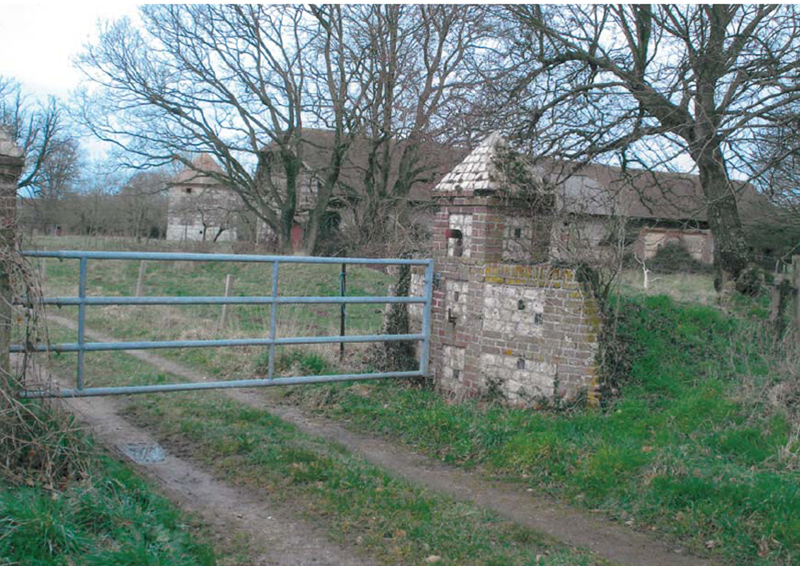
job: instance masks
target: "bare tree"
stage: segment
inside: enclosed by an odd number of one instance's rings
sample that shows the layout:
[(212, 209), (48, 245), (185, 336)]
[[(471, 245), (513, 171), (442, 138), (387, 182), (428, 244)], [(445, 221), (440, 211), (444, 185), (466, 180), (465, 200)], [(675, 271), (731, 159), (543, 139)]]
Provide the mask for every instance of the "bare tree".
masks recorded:
[(0, 125), (9, 129), (13, 140), (22, 151), (25, 158), (25, 167), (18, 183), (19, 188), (29, 188), (34, 192), (40, 190), (43, 179), (43, 170), (51, 153), (60, 152), (62, 157), (65, 144), (71, 144), (71, 136), (65, 131), (61, 108), (56, 98), (52, 97), (48, 98), (46, 103), (34, 101), (24, 94), (19, 84), (14, 80), (0, 76)]
[(50, 141), (46, 152), (36, 173), (33, 194), (27, 197), (30, 204), (35, 212), (39, 229), (46, 233), (62, 223), (63, 213), (62, 207), (65, 199), (77, 190), (82, 171), (81, 166), (81, 152), (77, 140), (56, 138)]
[(127, 152), (129, 166), (157, 166), (177, 160), (190, 169), (193, 161), (185, 152), (213, 154), (224, 170), (208, 174), (240, 196), (245, 207), (279, 235), (282, 250), (289, 250), (291, 229), (297, 220), (298, 190), (304, 168), (302, 132), (308, 120), (315, 124), (323, 120), (333, 125), (337, 134), (329, 165), (315, 180), (322, 186), (317, 195), (317, 210), (311, 215), (306, 246), (313, 249), (320, 220), (335, 182), (351, 135), (352, 113), (360, 94), (348, 78), (361, 63), (344, 45), (343, 7), (171, 5), (142, 7), (143, 30), (136, 29), (127, 19), (106, 26), (97, 45), (90, 46), (80, 58), (79, 65), (95, 88), (83, 95), (82, 118), (98, 137), (112, 142)]
[(402, 219), (409, 194), (416, 184), (430, 181), (435, 163), (423, 149), (427, 143), (452, 141), (459, 119), (463, 120), (466, 101), (479, 79), (470, 72), (481, 44), (488, 36), (487, 10), (481, 6), (371, 5), (360, 7), (352, 25), (357, 26), (352, 38), (359, 49), (370, 54), (360, 80), (365, 93), (363, 132), (369, 143), (362, 187), (351, 191), (352, 198), (363, 202), (356, 208), (358, 224), (361, 230), (362, 243), (385, 240), (390, 218)]
[(782, 110), (776, 117), (782, 119), (782, 123), (777, 120), (774, 127), (764, 131), (758, 142), (755, 157), (750, 163), (756, 176), (756, 181), (762, 193), (767, 196), (773, 207), (762, 207), (763, 211), (754, 221), (745, 222), (745, 229), (751, 243), (763, 253), (762, 264), (767, 260), (775, 265), (775, 269), (788, 268), (792, 255), (797, 254), (800, 249), (800, 104), (794, 104)]
[(119, 201), (123, 221), (127, 235), (135, 237), (138, 241), (142, 238), (162, 237), (166, 233), (167, 219), (167, 200), (165, 192), (168, 175), (163, 171), (148, 171), (135, 173), (115, 196)]
[(756, 158), (751, 163), (754, 170), (762, 172), (758, 178), (764, 193), (775, 203), (800, 218), (800, 103), (786, 108), (782, 113), (783, 120), (772, 128), (764, 132), (757, 146)]
[(797, 6), (738, 5), (566, 6), (514, 6), (507, 11), (506, 50), (495, 59), (496, 86), (506, 93), (511, 92), (517, 117), (517, 131), (535, 142), (537, 152), (587, 160), (600, 155), (616, 154), (624, 166), (631, 161), (649, 166), (673, 164), (682, 157), (688, 157), (698, 170), (707, 206), (707, 218), (715, 240), (716, 265), (720, 271), (736, 277), (747, 267), (750, 256), (738, 212), (736, 190), (729, 176), (730, 170), (745, 171), (758, 133), (773, 125), (780, 110), (800, 98), (799, 59), (800, 33)]

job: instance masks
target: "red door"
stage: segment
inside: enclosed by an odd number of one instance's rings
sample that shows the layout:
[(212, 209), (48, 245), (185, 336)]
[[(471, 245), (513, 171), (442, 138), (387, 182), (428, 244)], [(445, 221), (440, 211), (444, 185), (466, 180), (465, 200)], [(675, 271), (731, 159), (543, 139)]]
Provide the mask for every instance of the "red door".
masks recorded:
[(295, 253), (302, 249), (303, 241), (303, 231), (302, 226), (298, 224), (294, 224), (291, 230), (291, 244), (292, 252)]

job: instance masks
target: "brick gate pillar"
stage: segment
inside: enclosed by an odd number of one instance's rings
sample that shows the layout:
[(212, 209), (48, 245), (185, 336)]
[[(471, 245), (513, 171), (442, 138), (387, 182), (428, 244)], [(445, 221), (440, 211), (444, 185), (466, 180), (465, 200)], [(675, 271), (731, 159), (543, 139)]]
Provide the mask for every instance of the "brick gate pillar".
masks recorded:
[(499, 396), (511, 404), (542, 406), (574, 398), (586, 391), (591, 402), (597, 385), (595, 357), (600, 326), (594, 295), (578, 281), (574, 270), (554, 265), (550, 257), (554, 199), (547, 186), (530, 165), (496, 133), (489, 136), (431, 191), (436, 210), (433, 228), (432, 252), (436, 271), (432, 313), (431, 365), (437, 387), (458, 397), (481, 395)]

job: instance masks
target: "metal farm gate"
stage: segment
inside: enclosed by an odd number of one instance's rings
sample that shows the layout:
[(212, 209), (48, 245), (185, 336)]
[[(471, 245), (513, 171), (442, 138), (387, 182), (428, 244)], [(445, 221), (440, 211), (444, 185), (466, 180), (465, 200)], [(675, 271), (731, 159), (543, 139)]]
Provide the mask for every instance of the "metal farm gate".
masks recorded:
[[(45, 297), (40, 301), (45, 305), (78, 306), (77, 343), (11, 345), (11, 352), (77, 352), (77, 366), (76, 387), (55, 390), (24, 391), (26, 397), (79, 397), (227, 388), (306, 384), (354, 380), (419, 377), (427, 375), (430, 340), (431, 301), (433, 284), (433, 260), (306, 257), (226, 254), (81, 251), (32, 251), (23, 253), (28, 257), (79, 261), (78, 297)], [(117, 342), (85, 341), (86, 307), (116, 305), (201, 305), (270, 305), (270, 328), (268, 337), (233, 339)], [(271, 294), (262, 296), (229, 297), (225, 296), (165, 296), (151, 297), (129, 296), (121, 297), (87, 296), (87, 265), (90, 260), (229, 262), (264, 263), (272, 265)], [(233, 346), (267, 346), (269, 354), (267, 378), (110, 387), (85, 387), (84, 380), (85, 353), (102, 351), (224, 347)], [(419, 297), (363, 296), (279, 296), (278, 285), (281, 263), (390, 266), (391, 265), (425, 266), (424, 295)], [(277, 309), (278, 305), (351, 304), (372, 304), (402, 303), (423, 305), (422, 328), (421, 333), (339, 336), (307, 336), (277, 337)], [(274, 378), (275, 347), (281, 345), (381, 342), (391, 341), (420, 341), (418, 369), (411, 371), (282, 377)]]

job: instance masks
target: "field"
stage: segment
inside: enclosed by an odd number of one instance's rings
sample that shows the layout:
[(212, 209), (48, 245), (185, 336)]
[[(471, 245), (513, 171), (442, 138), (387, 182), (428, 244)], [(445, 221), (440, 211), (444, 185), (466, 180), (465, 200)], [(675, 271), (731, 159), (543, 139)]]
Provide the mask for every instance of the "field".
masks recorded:
[[(694, 275), (657, 276), (646, 294), (641, 291), (641, 273), (629, 272), (621, 285), (617, 392), (602, 409), (569, 408), (544, 413), (505, 408), (485, 399), (455, 405), (432, 390), (397, 382), (284, 389), (278, 397), (370, 433), (376, 433), (455, 466), (471, 469), (488, 478), (502, 477), (671, 540), (677, 540), (698, 554), (708, 554), (736, 564), (781, 565), (800, 561), (800, 468), (796, 406), (797, 359), (790, 356), (788, 344), (777, 344), (763, 323), (765, 299), (717, 308), (709, 277)], [(521, 563), (532, 544), (559, 554), (559, 564), (591, 563), (589, 558), (520, 532), (488, 516), (467, 520), (475, 512), (396, 484), (362, 462), (319, 448), (313, 441), (262, 414), (236, 406), (212, 393), (138, 398), (130, 402), (130, 414), (143, 421), (155, 422), (163, 435), (182, 435), (196, 446), (201, 458), (224, 475), (243, 471), (247, 481), (262, 487), (290, 485), (285, 494), (305, 501), (311, 517), (331, 516), (335, 536), (357, 538), (386, 563), (418, 563), (431, 546), (448, 549), (447, 563)], [(170, 308), (90, 308), (86, 325), (120, 339), (176, 339), (263, 335), (268, 327), (268, 309), (252, 307), (233, 308), (226, 328), (217, 328), (220, 306)], [(147, 264), (145, 294), (221, 294), (226, 274), (235, 275), (235, 293), (258, 294), (270, 288), (269, 269), (255, 265)], [(251, 377), (263, 371), (264, 352), (256, 348), (163, 351), (165, 356), (220, 379)], [(90, 385), (163, 382), (174, 378), (133, 363), (123, 354), (87, 354), (87, 375)], [(338, 307), (319, 306), (312, 311), (283, 306), (279, 312), (279, 335), (338, 333)], [(133, 295), (139, 263), (90, 262), (89, 294)], [(280, 278), (281, 294), (339, 294), (338, 268), (298, 267)], [(277, 361), (280, 372), (328, 373), (338, 371), (337, 347), (285, 348)], [(47, 260), (46, 287), (47, 295), (76, 295), (77, 262)], [(352, 293), (384, 294), (393, 277), (374, 270), (348, 268), (348, 287)], [(419, 505), (425, 506), (423, 526), (455, 521), (473, 533), (495, 525), (489, 538), (459, 550), (460, 531), (421, 530)], [(381, 323), (381, 309), (363, 307), (348, 312), (348, 333), (378, 331)], [(74, 366), (74, 355), (57, 356), (54, 367), (67, 376)], [(363, 349), (348, 346), (347, 368), (364, 364)], [(52, 339), (74, 341), (74, 334), (52, 326)], [(359, 519), (367, 516), (383, 518), (377, 524)], [(87, 245), (59, 238), (59, 244)], [(402, 532), (401, 541), (386, 532)], [(400, 500), (417, 504), (398, 506)]]
[[(269, 305), (233, 305), (229, 307), (224, 328), (219, 326), (222, 308), (216, 305), (176, 306), (92, 307), (87, 310), (87, 326), (133, 340), (196, 340), (226, 338), (263, 337), (269, 336), (270, 310)], [(261, 296), (270, 294), (272, 265), (268, 264), (241, 263), (169, 262), (147, 262), (141, 295), (180, 296), (223, 295), (227, 275), (233, 276), (233, 296)], [(169, 350), (164, 355), (201, 368), (216, 379), (238, 379), (250, 377), (264, 367), (264, 347)], [(280, 270), (278, 290), (280, 296), (338, 296), (340, 292), (340, 266), (334, 265), (282, 264)], [(282, 337), (306, 335), (339, 335), (340, 311), (339, 305), (316, 305), (306, 306), (282, 305), (277, 308), (277, 336)], [(134, 296), (140, 265), (138, 261), (97, 260), (88, 262), (87, 295)], [(47, 259), (45, 291), (50, 296), (73, 296), (77, 295), (78, 261)], [(347, 295), (386, 295), (394, 278), (381, 271), (364, 267), (347, 266)], [(347, 305), (346, 334), (376, 334), (381, 332), (383, 305)], [(338, 345), (317, 345), (310, 350), (328, 359), (338, 360)], [(57, 242), (67, 249), (106, 242), (87, 242), (77, 238), (59, 238)], [(78, 308), (64, 306), (57, 314), (75, 318)], [(296, 348), (278, 346), (278, 354), (290, 357)], [(363, 345), (347, 345), (347, 352), (352, 354), (363, 351)], [(103, 385), (102, 377), (90, 375), (88, 385)], [(46, 249), (53, 249), (53, 243), (47, 241)], [(68, 341), (77, 339), (73, 334)]]

